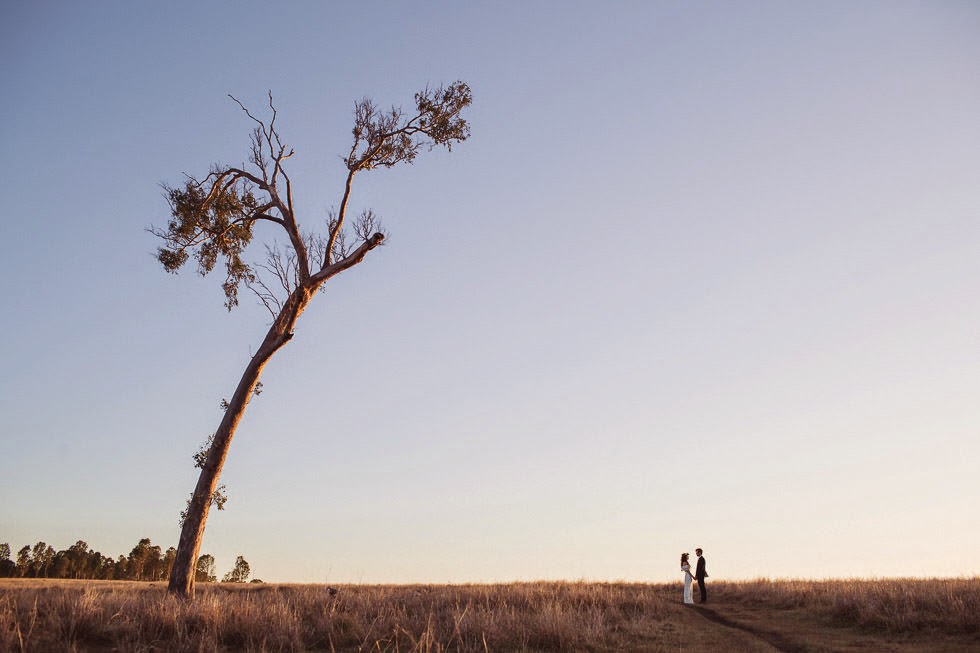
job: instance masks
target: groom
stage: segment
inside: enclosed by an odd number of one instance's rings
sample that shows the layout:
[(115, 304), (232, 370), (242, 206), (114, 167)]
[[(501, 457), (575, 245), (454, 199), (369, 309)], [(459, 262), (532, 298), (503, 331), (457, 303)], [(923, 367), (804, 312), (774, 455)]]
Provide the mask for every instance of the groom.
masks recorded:
[(706, 561), (702, 554), (702, 549), (698, 547), (695, 551), (698, 558), (695, 575), (698, 585), (700, 598), (699, 599), (699, 603), (705, 603), (707, 598), (707, 594), (705, 586), (705, 579), (708, 575), (706, 572)]

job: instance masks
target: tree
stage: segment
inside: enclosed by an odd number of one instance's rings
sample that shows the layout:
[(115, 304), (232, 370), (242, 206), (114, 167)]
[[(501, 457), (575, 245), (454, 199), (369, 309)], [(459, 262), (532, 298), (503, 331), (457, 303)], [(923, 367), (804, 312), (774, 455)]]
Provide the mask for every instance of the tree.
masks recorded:
[(209, 554), (204, 554), (199, 557), (196, 565), (195, 578), (195, 582), (215, 582), (217, 579), (215, 569), (215, 561), (213, 556)]
[(161, 580), (165, 578), (168, 578), (176, 558), (176, 549), (173, 547), (168, 547), (164, 555), (161, 568), (158, 577), (154, 580)]
[(124, 580), (129, 579), (128, 560), (126, 557), (120, 554), (115, 561), (113, 569), (113, 579), (120, 580)]
[(15, 566), (16, 564), (17, 574), (20, 577), (25, 577), (28, 575), (30, 567), (30, 558), (31, 550), (30, 546), (25, 545), (18, 551)]
[[(201, 471), (183, 516), (177, 552), (169, 583), (170, 592), (189, 599), (194, 594), (195, 566), (210, 506), (222, 507), (225, 497), (218, 480), (233, 437), (251, 397), (260, 389), (260, 374), (273, 355), (293, 338), (296, 321), (328, 280), (362, 262), (367, 254), (382, 244), (385, 237), (373, 212), (367, 209), (352, 219), (348, 214), (354, 178), (359, 173), (413, 162), (423, 147), (444, 146), (448, 149), (469, 137), (469, 126), (461, 113), (473, 101), (469, 87), (463, 81), (415, 93), (415, 110), (407, 114), (397, 107), (383, 112), (367, 97), (354, 105), (353, 143), (344, 160), (348, 173), (339, 206), (314, 231), (302, 232), (293, 201), (293, 188), (284, 164), (295, 152), (284, 144), (276, 125), (277, 112), (269, 93), (269, 122), (256, 118), (239, 100), (232, 98), (254, 124), (248, 166), (215, 165), (202, 180), (189, 176), (181, 187), (164, 186), (172, 217), (166, 229), (150, 228), (163, 242), (157, 258), (167, 271), (175, 273), (193, 257), (199, 274), (207, 276), (221, 259), (224, 264), (223, 290), (228, 311), (238, 305), (238, 292), (242, 283), (253, 292), (274, 317), (265, 337), (244, 370), (231, 399), (223, 402), (224, 413), (218, 427), (195, 458)], [(270, 226), (287, 239), (287, 247), (267, 242), (265, 263), (249, 265), (243, 257), (259, 224)]]
[(39, 541), (34, 546), (31, 552), (30, 563), (32, 577), (39, 578), (48, 576), (48, 570), (53, 562), (55, 553), (54, 549), (43, 541)]
[(245, 583), (250, 575), (250, 565), (244, 558), (244, 556), (237, 556), (234, 568), (223, 577), (222, 582)]
[(164, 577), (164, 565), (162, 549), (159, 545), (153, 545), (147, 550), (146, 563), (144, 569), (144, 574), (142, 580), (162, 580)]
[(9, 543), (0, 543), (0, 577), (12, 577), (16, 575), (16, 564), (10, 559), (11, 551)]
[(77, 540), (66, 552), (65, 558), (67, 558), (67, 572), (70, 578), (89, 578), (90, 562), (90, 558), (93, 553), (86, 542), (82, 540)]

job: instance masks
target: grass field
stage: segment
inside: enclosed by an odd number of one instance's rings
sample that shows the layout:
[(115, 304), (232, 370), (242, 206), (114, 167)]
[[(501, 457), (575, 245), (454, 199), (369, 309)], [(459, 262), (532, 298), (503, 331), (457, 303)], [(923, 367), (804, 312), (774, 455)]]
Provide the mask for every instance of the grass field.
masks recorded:
[(318, 585), (252, 585), (202, 584), (193, 602), (181, 602), (166, 595), (164, 584), (103, 581), (0, 580), (0, 651), (720, 651), (748, 652), (889, 651), (905, 653), (980, 651), (980, 578), (968, 579), (834, 581), (764, 581), (709, 584), (710, 604), (692, 607), (681, 604), (681, 584), (573, 583), (544, 582), (491, 585), (414, 586), (340, 586), (335, 594)]

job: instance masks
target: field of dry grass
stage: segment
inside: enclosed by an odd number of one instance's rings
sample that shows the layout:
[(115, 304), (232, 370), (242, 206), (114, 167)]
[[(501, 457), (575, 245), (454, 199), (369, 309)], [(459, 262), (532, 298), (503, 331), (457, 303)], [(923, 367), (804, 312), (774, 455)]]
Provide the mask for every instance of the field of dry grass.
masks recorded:
[(776, 650), (801, 653), (829, 651), (850, 652), (943, 653), (980, 652), (980, 578), (966, 579), (896, 579), (811, 581), (803, 580), (765, 580), (720, 583), (714, 593), (708, 592), (713, 601), (700, 611), (707, 618), (718, 624), (751, 633), (773, 645)]
[(0, 580), (0, 651), (678, 651), (980, 651), (980, 579), (955, 580), (769, 581), (711, 584), (711, 603), (696, 608), (680, 604), (680, 584), (662, 585), (615, 583), (524, 583), (492, 585), (416, 586), (341, 586), (335, 595), (316, 585), (199, 585), (197, 599), (184, 603), (167, 596), (161, 582)]
[(833, 624), (860, 627), (873, 632), (912, 633), (936, 630), (961, 634), (977, 633), (980, 623), (980, 579), (884, 580), (838, 580), (818, 582), (797, 580), (734, 582), (724, 584), (724, 594), (746, 606), (755, 605), (775, 610), (804, 609), (820, 615)]

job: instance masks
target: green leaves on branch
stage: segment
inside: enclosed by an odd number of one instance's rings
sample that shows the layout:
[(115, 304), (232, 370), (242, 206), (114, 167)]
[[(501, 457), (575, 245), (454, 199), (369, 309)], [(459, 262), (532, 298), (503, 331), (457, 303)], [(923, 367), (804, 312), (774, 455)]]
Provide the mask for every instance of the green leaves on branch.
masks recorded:
[(193, 456), (196, 468), (203, 469), (213, 444), (214, 436), (212, 433), (207, 439), (198, 449)]
[[(212, 433), (200, 446), (193, 456), (195, 467), (200, 469), (204, 469), (209, 455), (213, 446), (214, 440), (214, 436)], [(217, 510), (223, 510), (228, 498), (226, 484), (220, 484), (216, 488), (211, 497), (211, 503)], [(194, 496), (192, 492), (185, 508), (181, 513), (178, 521), (182, 525), (186, 519), (190, 507), (190, 503)]]
[(451, 151), (453, 143), (465, 140), (470, 136), (469, 124), (461, 116), (461, 111), (472, 103), (472, 92), (466, 83), (458, 81), (445, 88), (440, 88), (433, 91), (426, 90), (415, 95), (416, 104), (420, 117), (420, 126), (431, 140), (433, 145), (444, 145)]
[(351, 172), (382, 167), (391, 167), (402, 162), (412, 163), (423, 146), (431, 149), (437, 145), (445, 146), (451, 150), (453, 143), (465, 140), (470, 134), (468, 122), (461, 116), (461, 111), (472, 103), (472, 94), (467, 84), (458, 81), (446, 87), (425, 90), (415, 94), (416, 112), (410, 117), (399, 108), (393, 108), (386, 112), (381, 111), (368, 99), (363, 99), (355, 105), (355, 124), (353, 130), (354, 142), (345, 163)]
[[(210, 500), (211, 504), (218, 510), (223, 510), (228, 498), (226, 484), (219, 484), (212, 494)], [(179, 516), (179, 523), (182, 527), (188, 516), (190, 508), (190, 504), (195, 492), (191, 492), (184, 510), (182, 510)]]
[[(255, 278), (250, 266), (243, 261), (242, 254), (252, 239), (254, 223), (266, 208), (258, 203), (247, 180), (235, 177), (221, 185), (215, 183), (210, 193), (206, 193), (201, 182), (190, 177), (182, 187), (164, 187), (172, 216), (166, 231), (153, 229), (153, 233), (164, 240), (165, 245), (158, 249), (158, 259), (168, 272), (176, 273), (193, 255), (199, 272), (203, 277), (212, 271), (220, 257), (224, 259), (226, 276), (222, 285), (226, 298), (225, 305), (229, 310), (238, 304), (238, 288), (241, 282), (250, 282)], [(220, 174), (216, 170), (209, 177)]]

